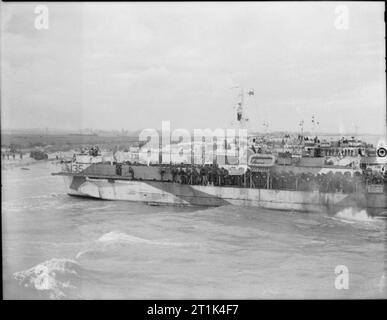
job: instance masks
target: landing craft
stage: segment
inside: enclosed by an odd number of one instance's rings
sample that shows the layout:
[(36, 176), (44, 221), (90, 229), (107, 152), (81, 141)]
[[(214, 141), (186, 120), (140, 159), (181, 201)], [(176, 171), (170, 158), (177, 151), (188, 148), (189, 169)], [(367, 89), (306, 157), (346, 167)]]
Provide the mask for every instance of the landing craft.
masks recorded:
[[(357, 182), (355, 189), (335, 191), (323, 190), (315, 186), (310, 190), (306, 189), (302, 184), (310, 178), (302, 179), (302, 174), (293, 178), (296, 185), (290, 185), (284, 180), (279, 183), (278, 165), (272, 164), (275, 160), (274, 156), (257, 154), (250, 158), (246, 167), (224, 169), (226, 174), (212, 174), (212, 170), (216, 166), (166, 165), (146, 165), (126, 163), (108, 163), (100, 162), (91, 155), (90, 162), (86, 163), (83, 156), (82, 163), (78, 162), (79, 156), (71, 163), (67, 164), (67, 169), (55, 174), (63, 176), (66, 184), (68, 194), (72, 195), (110, 200), (122, 200), (154, 204), (166, 204), (194, 206), (209, 206), (236, 205), (258, 207), (280, 210), (287, 210), (313, 212), (339, 211), (348, 207), (356, 207), (366, 209), (370, 214), (378, 215), (387, 209), (387, 201), (384, 184), (373, 184), (363, 185)], [(353, 168), (330, 168), (337, 171), (342, 170), (350, 175), (356, 175)], [(208, 168), (208, 173), (201, 173), (202, 168)], [(177, 176), (173, 173), (174, 168), (178, 170)], [(316, 170), (327, 169), (323, 167)]]
[[(385, 215), (387, 210), (387, 198), (386, 194), (387, 174), (384, 169), (377, 169), (379, 164), (363, 142), (353, 139), (343, 139), (329, 143), (321, 141), (317, 136), (306, 139), (303, 133), (292, 140), (290, 135), (278, 140), (273, 138), (255, 139), (248, 147), (246, 163), (241, 163), (240, 159), (234, 155), (228, 156), (226, 147), (221, 163), (216, 156), (210, 161), (191, 162), (166, 164), (143, 161), (139, 158), (140, 149), (131, 154), (129, 159), (118, 161), (112, 156), (102, 155), (98, 148), (76, 155), (70, 163), (65, 163), (61, 172), (52, 174), (63, 176), (69, 195), (111, 200), (120, 200), (146, 203), (152, 205), (165, 204), (195, 206), (212, 206), (233, 205), (257, 207), (270, 209), (309, 212), (335, 213), (350, 207), (367, 210), (369, 215)], [(243, 112), (243, 91), (242, 89), (240, 107), (237, 111), (240, 115), (240, 127), (247, 123)], [(378, 158), (383, 158), (384, 154), (379, 145)]]

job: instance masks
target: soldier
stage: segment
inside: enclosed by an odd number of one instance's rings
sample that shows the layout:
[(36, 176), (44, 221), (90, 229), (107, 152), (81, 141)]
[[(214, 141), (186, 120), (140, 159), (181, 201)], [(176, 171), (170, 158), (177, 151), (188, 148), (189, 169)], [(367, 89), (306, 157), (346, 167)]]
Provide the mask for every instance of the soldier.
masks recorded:
[(221, 170), (221, 185), (226, 185), (227, 170), (226, 169), (222, 167)]
[(212, 183), (212, 164), (208, 165), (206, 165), (207, 170), (208, 184), (211, 185)]
[(132, 167), (129, 167), (129, 173), (132, 180), (134, 179), (134, 171)]
[(204, 166), (201, 166), (200, 169), (199, 173), (200, 175), (201, 181), (200, 181), (203, 186), (205, 183), (205, 170)]
[(225, 185), (229, 185), (230, 183), (230, 178), (228, 170), (227, 170), (224, 168), (223, 167), (223, 171), (224, 183)]
[(192, 180), (193, 178), (192, 184), (196, 185), (197, 183), (198, 185), (198, 180), (199, 176), (198, 169), (195, 167), (192, 168), (193, 177)]
[(166, 172), (165, 167), (161, 166), (159, 168), (160, 180), (162, 181), (164, 180), (164, 176)]
[(177, 182), (177, 178), (176, 180), (178, 174), (178, 170), (174, 165), (171, 170), (172, 178), (172, 180), (173, 182)]
[(216, 170), (216, 174), (217, 178), (216, 181), (218, 186), (221, 186), (223, 183), (223, 171), (218, 166), (214, 169)]
[(205, 185), (206, 183), (206, 177), (205, 179), (206, 174), (204, 166), (201, 166), (200, 169), (200, 175), (201, 181), (200, 181), (202, 185)]
[(196, 170), (191, 164), (190, 169), (190, 183), (193, 185), (195, 185), (195, 174)]
[(249, 167), (246, 171), (247, 186), (249, 187), (253, 185), (253, 180), (252, 182), (253, 177), (253, 173)]
[(191, 168), (187, 167), (189, 168), (186, 168), (186, 183), (188, 184), (192, 184), (192, 172)]
[(215, 165), (212, 165), (211, 171), (211, 175), (212, 185), (218, 185), (218, 180), (217, 169)]
[(207, 166), (205, 164), (203, 167), (203, 185), (208, 185), (209, 179), (209, 171)]
[(182, 184), (186, 184), (186, 177), (184, 169), (181, 167), (178, 173), (180, 177), (180, 180)]

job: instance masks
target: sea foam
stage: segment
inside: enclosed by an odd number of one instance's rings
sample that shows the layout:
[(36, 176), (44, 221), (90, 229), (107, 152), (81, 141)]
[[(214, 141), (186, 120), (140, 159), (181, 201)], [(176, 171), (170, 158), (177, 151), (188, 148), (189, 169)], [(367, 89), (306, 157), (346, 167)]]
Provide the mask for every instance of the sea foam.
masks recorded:
[(338, 212), (335, 216), (335, 217), (340, 219), (343, 220), (354, 222), (373, 222), (374, 220), (373, 218), (368, 215), (366, 210), (363, 209), (361, 210), (351, 207), (342, 210)]
[(18, 281), (19, 285), (37, 290), (43, 297), (47, 297), (51, 299), (61, 299), (66, 298), (69, 290), (77, 289), (76, 284), (80, 280), (81, 267), (75, 260), (53, 258), (24, 271), (14, 273), (14, 279)]

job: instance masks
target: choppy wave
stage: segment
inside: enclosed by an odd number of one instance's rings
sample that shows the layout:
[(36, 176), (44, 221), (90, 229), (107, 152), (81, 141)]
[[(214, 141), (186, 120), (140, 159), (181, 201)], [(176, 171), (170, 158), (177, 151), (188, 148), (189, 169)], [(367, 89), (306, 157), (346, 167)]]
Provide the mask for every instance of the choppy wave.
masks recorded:
[(348, 208), (346, 208), (338, 212), (335, 216), (336, 218), (345, 222), (373, 222), (376, 220), (375, 219), (368, 215), (366, 210), (364, 209), (360, 210), (352, 207)]
[(76, 257), (77, 259), (86, 254), (93, 254), (93, 253), (113, 251), (123, 246), (135, 244), (155, 245), (164, 246), (184, 247), (191, 246), (198, 246), (198, 243), (189, 243), (168, 241), (156, 240), (152, 240), (139, 237), (132, 235), (127, 234), (123, 232), (117, 231), (112, 231), (102, 235), (99, 239), (88, 248), (79, 252)]
[(102, 242), (125, 242), (144, 243), (149, 243), (153, 241), (142, 238), (130, 235), (127, 234), (122, 232), (116, 231), (112, 231), (101, 236), (97, 241)]
[(60, 192), (50, 192), (52, 193), (38, 195), (25, 197), (20, 197), (16, 199), (12, 200), (16, 202), (20, 201), (29, 200), (43, 199), (62, 198), (68, 194), (64, 192), (58, 193)]
[(81, 276), (82, 270), (81, 266), (75, 260), (53, 258), (24, 271), (14, 273), (14, 279), (18, 281), (19, 285), (37, 290), (40, 296), (52, 299), (63, 299), (69, 296), (70, 292), (76, 289)]
[(8, 184), (14, 184), (16, 183), (21, 184), (19, 183), (26, 184), (30, 184), (31, 182), (35, 182), (43, 180), (53, 180), (53, 178), (49, 176), (39, 176), (37, 177), (29, 177), (27, 180), (24, 176), (24, 178), (12, 178), (8, 177), (4, 178), (4, 182), (5, 182)]
[(82, 209), (85, 211), (89, 211), (104, 210), (111, 208), (114, 208), (115, 206), (114, 204), (110, 204), (110, 205), (101, 206), (93, 207), (89, 207)]
[(131, 235), (129, 235), (123, 232), (117, 231), (113, 231), (105, 234), (100, 237), (97, 241), (101, 243), (141, 243), (154, 245), (175, 246), (188, 246), (195, 245), (192, 243), (183, 243), (179, 242), (167, 241), (151, 240)]
[(2, 202), (2, 209), (6, 211), (18, 212), (28, 210), (48, 209), (52, 208), (61, 209), (77, 205), (72, 203), (65, 203), (62, 205), (57, 205), (60, 203), (67, 197), (67, 193), (51, 193), (49, 194), (19, 198), (12, 200)]

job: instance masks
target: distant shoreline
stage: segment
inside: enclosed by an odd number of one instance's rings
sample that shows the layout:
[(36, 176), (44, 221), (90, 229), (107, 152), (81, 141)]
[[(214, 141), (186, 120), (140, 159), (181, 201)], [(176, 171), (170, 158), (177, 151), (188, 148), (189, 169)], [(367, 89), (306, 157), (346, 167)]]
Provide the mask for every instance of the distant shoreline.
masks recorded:
[(21, 167), (28, 166), (41, 162), (46, 162), (49, 160), (37, 160), (27, 157), (23, 159), (7, 160), (2, 160), (1, 165), (1, 169), (4, 170)]
[[(2, 149), (8, 149), (10, 145), (15, 145), (18, 152), (28, 153), (38, 148), (48, 153), (59, 152), (65, 152), (93, 145), (97, 145), (101, 148), (107, 149), (112, 148), (122, 150), (130, 146), (140, 146), (139, 136), (105, 136), (85, 134), (48, 134), (48, 135), (33, 133), (5, 133), (2, 130)], [(343, 135), (338, 133), (334, 134), (333, 133), (327, 134), (317, 133), (315, 134), (321, 138), (329, 139), (354, 136), (366, 142), (375, 144), (381, 139), (386, 139), (385, 135), (371, 134), (349, 134)], [(277, 137), (275, 136), (281, 137), (285, 134), (297, 135), (301, 133), (271, 132), (266, 135)], [(256, 133), (250, 132), (249, 135), (264, 135), (261, 133)], [(312, 136), (308, 132), (304, 132), (304, 136)]]

